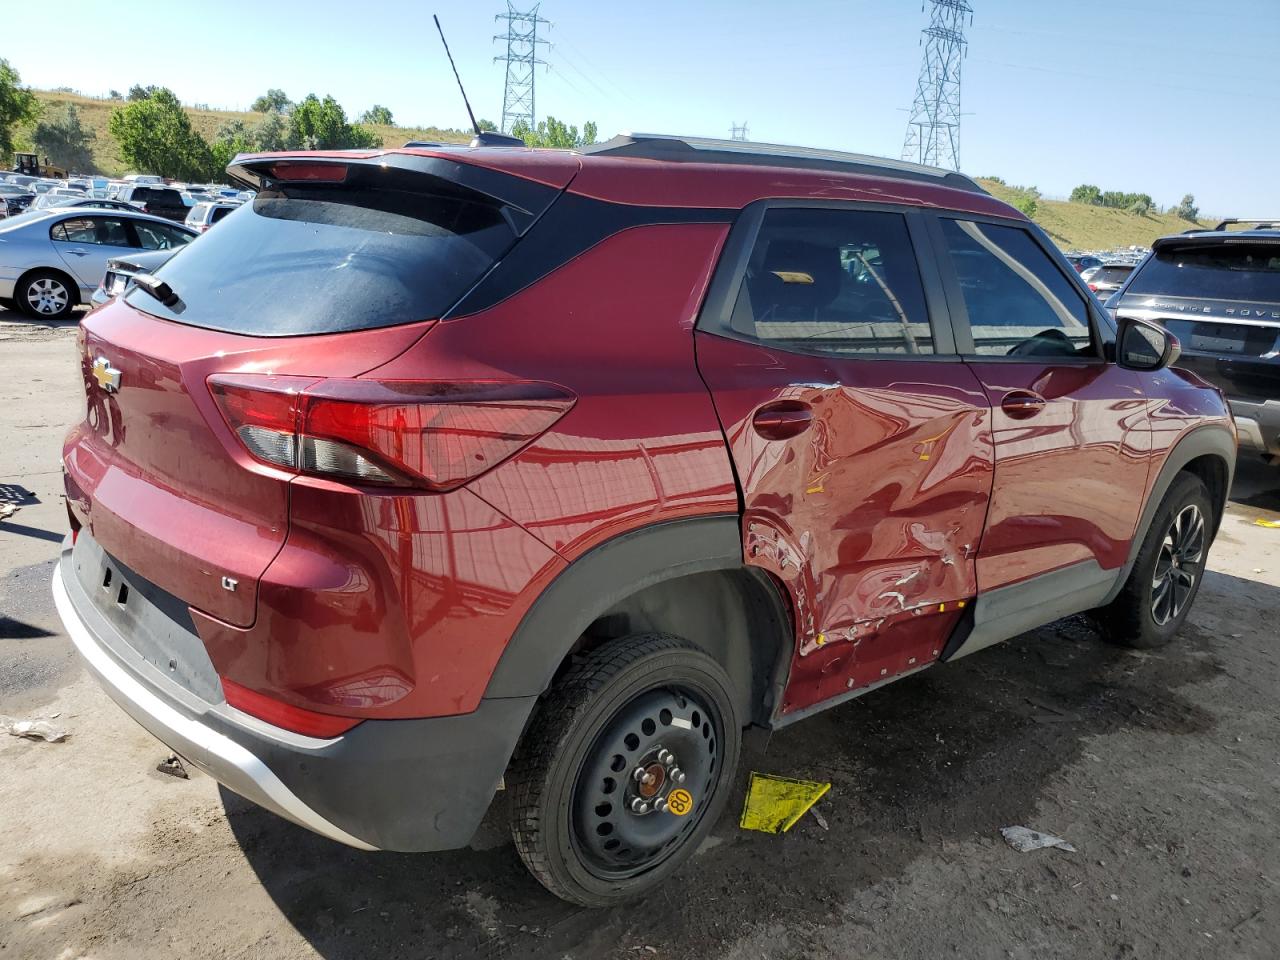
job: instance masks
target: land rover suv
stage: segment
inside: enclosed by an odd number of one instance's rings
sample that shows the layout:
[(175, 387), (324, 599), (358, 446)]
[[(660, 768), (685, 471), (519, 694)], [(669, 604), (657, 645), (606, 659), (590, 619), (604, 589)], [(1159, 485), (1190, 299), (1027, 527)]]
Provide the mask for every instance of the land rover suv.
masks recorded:
[(1179, 366), (1192, 370), (1224, 391), (1237, 422), (1241, 449), (1280, 464), (1280, 221), (1228, 220), (1219, 223), (1215, 228), (1162, 238), (1154, 243), (1152, 253), (1106, 303), (1116, 317), (1138, 317), (1161, 324), (1177, 336), (1183, 348)]
[(1170, 641), (1194, 601), (1231, 479), (1237, 437), (1221, 393), (1174, 361), (1178, 339), (1138, 318), (1111, 328), (1072, 268), (1029, 220), (958, 173), (840, 153), (635, 135), (579, 152), (481, 146), (238, 157), (228, 175), (258, 193), (234, 216), (84, 320), (78, 341), (88, 412), (67, 436), (63, 458), (70, 527), (52, 585), (58, 609), (85, 662), (122, 708), (178, 754), (240, 794), (322, 835), (363, 850), (432, 851), (465, 846), (500, 788), (520, 856), (547, 889), (578, 904), (604, 905), (651, 890), (685, 862), (725, 809), (745, 727), (776, 728), (1068, 614), (1091, 611), (1111, 641), (1145, 648)]

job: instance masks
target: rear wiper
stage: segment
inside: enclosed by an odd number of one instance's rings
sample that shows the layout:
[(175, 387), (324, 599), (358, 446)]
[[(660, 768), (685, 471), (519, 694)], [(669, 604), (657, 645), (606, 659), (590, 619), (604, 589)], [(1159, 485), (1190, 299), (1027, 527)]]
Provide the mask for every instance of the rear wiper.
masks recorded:
[(133, 284), (167, 307), (172, 307), (182, 301), (169, 284), (148, 273), (138, 273), (132, 277)]

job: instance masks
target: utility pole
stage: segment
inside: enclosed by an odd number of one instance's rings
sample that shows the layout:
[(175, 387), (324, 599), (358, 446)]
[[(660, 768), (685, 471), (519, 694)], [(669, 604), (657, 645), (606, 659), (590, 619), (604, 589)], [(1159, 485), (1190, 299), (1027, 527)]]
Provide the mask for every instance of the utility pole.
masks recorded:
[(960, 126), (961, 67), (968, 45), (963, 32), (965, 17), (972, 25), (972, 6), (965, 0), (927, 0), (931, 5), (929, 25), (921, 32), (924, 53), (901, 159), (958, 170), (960, 158), (959, 142)]
[(538, 37), (539, 26), (551, 27), (550, 22), (539, 15), (540, 4), (535, 4), (528, 12), (518, 12), (509, 0), (506, 12), (495, 15), (495, 21), (507, 21), (506, 35), (495, 35), (493, 39), (506, 42), (506, 55), (494, 57), (494, 62), (505, 62), (506, 66), (501, 132), (510, 133), (514, 124), (523, 120), (531, 129), (535, 124), (535, 67), (546, 62), (538, 57), (538, 44), (547, 45), (548, 41)]
[(731, 140), (736, 141), (748, 141), (748, 129), (746, 121), (741, 126), (737, 125), (735, 121), (731, 123)]

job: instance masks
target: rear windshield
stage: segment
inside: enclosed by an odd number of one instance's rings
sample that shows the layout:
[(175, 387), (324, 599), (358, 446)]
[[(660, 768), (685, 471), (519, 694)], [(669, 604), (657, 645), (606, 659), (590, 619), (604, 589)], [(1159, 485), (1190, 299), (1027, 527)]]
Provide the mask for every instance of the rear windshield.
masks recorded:
[(1123, 282), (1134, 269), (1132, 266), (1103, 266), (1093, 275), (1092, 280), (1096, 282), (1118, 283)]
[(182, 204), (181, 195), (176, 191), (171, 189), (147, 187), (139, 187), (134, 189), (131, 199), (140, 202), (174, 206)]
[(1220, 243), (1162, 251), (1151, 257), (1129, 286), (1127, 293), (1208, 299), (1280, 302), (1280, 244), (1244, 244)]
[(125, 299), (140, 310), (187, 324), (251, 335), (280, 336), (349, 331), (387, 326), (442, 316), (513, 244), (516, 235), (498, 205), (466, 197), (400, 189), (376, 189), (302, 184), (268, 188), (199, 242), (156, 272), (181, 300), (168, 308), (139, 288)]

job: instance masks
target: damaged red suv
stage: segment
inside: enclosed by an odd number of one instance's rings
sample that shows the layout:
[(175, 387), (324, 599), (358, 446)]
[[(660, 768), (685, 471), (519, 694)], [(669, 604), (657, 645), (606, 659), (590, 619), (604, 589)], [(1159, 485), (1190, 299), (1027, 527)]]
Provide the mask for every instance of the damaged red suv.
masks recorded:
[(1110, 639), (1138, 647), (1166, 643), (1188, 615), (1222, 511), (1235, 459), (1236, 431), (1220, 392), (1177, 367), (1173, 335), (1135, 318), (1112, 327), (1063, 257), (1024, 216), (956, 173), (850, 155), (638, 135), (578, 153), (491, 147), (238, 157), (228, 172), (257, 199), (83, 323), (79, 342), (88, 413), (66, 438), (64, 466), (71, 527), (53, 583), (58, 610), (88, 666), (125, 710), (166, 745), (234, 791), (324, 836), (365, 850), (434, 851), (464, 846), (504, 783), (518, 854), (551, 892), (581, 904), (605, 905), (653, 888), (685, 862), (725, 807), (745, 727), (778, 728), (887, 683), (1070, 614), (1091, 610)]

